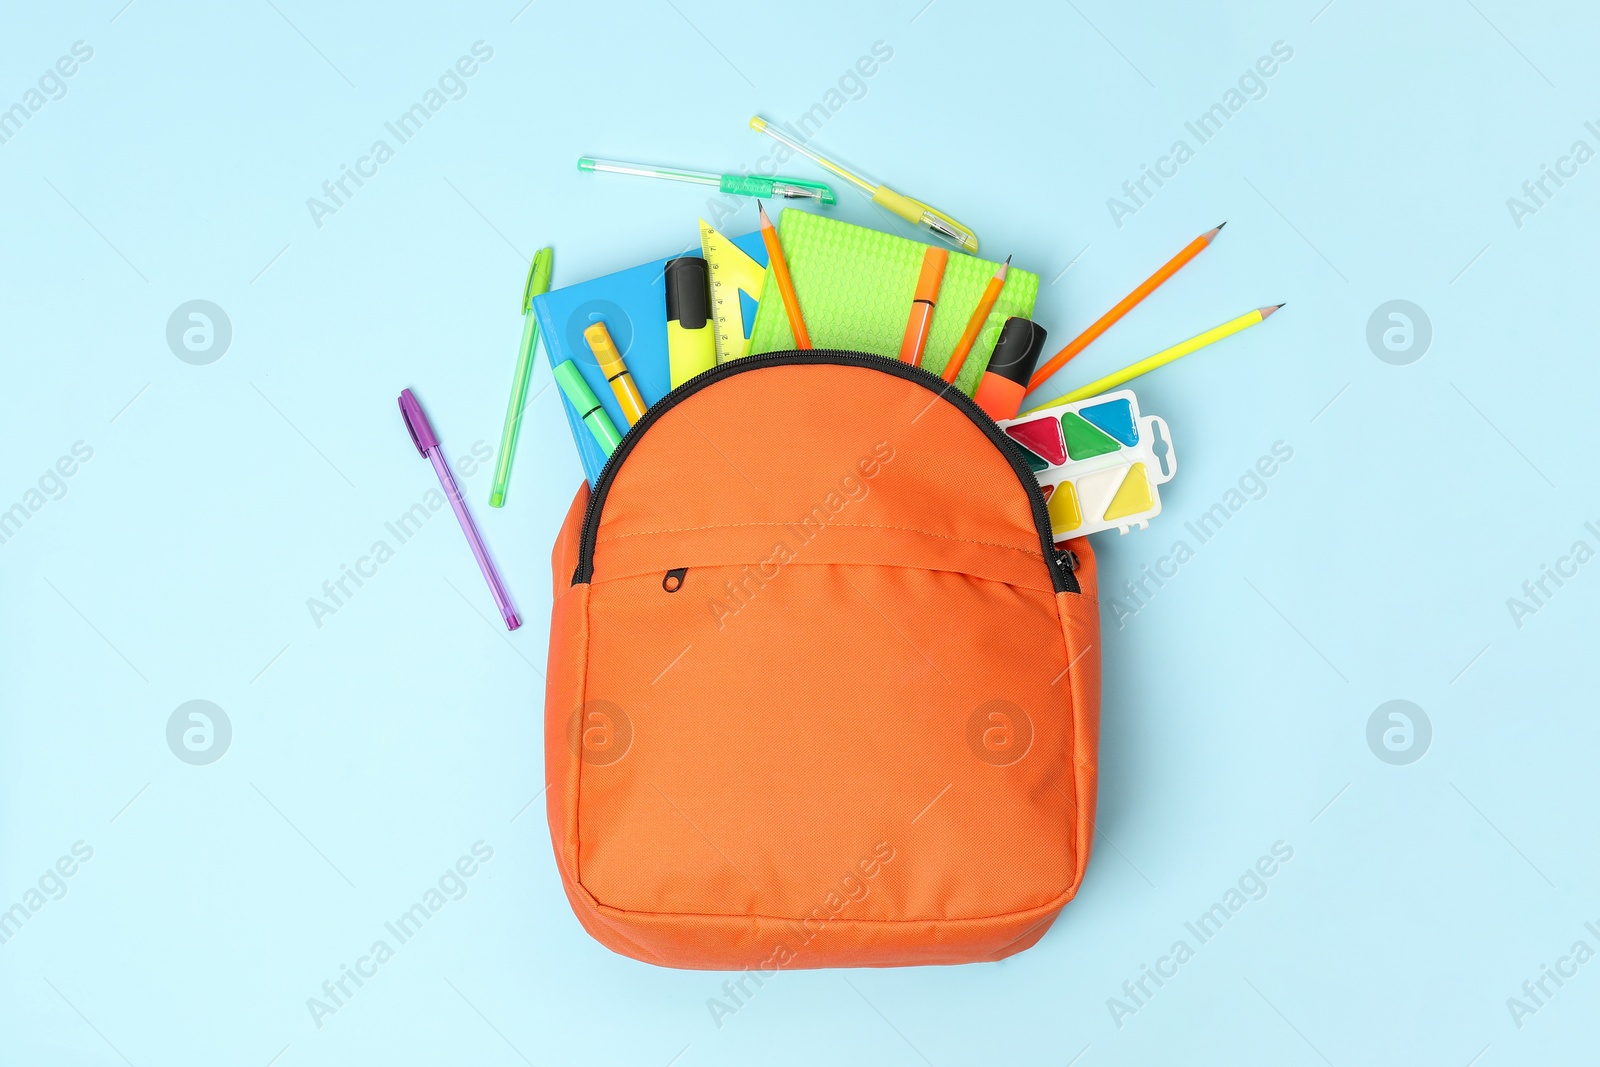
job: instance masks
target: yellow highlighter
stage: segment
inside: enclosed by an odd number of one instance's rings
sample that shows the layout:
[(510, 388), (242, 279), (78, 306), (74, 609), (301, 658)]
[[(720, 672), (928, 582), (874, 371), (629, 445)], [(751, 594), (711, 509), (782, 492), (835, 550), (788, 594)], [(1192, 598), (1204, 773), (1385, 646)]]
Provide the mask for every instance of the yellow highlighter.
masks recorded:
[(825, 169), (856, 185), (871, 194), (873, 202), (906, 220), (922, 226), (964, 251), (976, 254), (979, 241), (971, 230), (948, 215), (923, 202), (896, 192), (885, 185), (876, 183), (849, 171), (809, 149), (759, 116), (750, 119), (750, 128), (767, 134), (794, 151), (807, 157)]
[(629, 425), (633, 425), (645, 414), (646, 406), (621, 355), (603, 322), (596, 322), (585, 329), (584, 336), (602, 372), (606, 377)]
[(680, 257), (668, 261), (665, 268), (667, 333), (670, 383), (674, 388), (716, 365), (716, 349), (714, 332), (710, 318), (709, 273), (707, 261), (699, 257)]

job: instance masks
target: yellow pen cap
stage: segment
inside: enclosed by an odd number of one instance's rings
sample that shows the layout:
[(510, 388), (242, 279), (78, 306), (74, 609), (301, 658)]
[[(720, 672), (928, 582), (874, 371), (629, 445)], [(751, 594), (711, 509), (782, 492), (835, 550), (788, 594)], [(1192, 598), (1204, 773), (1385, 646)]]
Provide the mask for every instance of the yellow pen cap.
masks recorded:
[(609, 376), (623, 361), (622, 355), (616, 346), (604, 322), (595, 322), (584, 330), (584, 337), (595, 356), (601, 369)]
[(922, 226), (965, 251), (976, 254), (978, 247), (978, 241), (974, 232), (948, 215), (923, 202), (896, 192), (885, 185), (878, 185), (874, 191), (872, 201), (906, 220)]

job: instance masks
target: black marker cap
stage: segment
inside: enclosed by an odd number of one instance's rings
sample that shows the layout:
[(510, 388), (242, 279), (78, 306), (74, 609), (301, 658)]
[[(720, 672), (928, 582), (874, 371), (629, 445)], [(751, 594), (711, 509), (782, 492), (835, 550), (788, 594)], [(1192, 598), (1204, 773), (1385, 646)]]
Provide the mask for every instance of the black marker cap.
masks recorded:
[(1005, 322), (985, 372), (992, 373), (1019, 384), (1026, 386), (1033, 372), (1046, 338), (1046, 331), (1031, 320), (1020, 317), (1011, 317)]
[(680, 257), (668, 261), (665, 267), (667, 319), (679, 321), (681, 328), (693, 330), (705, 327), (709, 317), (709, 272), (706, 260), (699, 257)]

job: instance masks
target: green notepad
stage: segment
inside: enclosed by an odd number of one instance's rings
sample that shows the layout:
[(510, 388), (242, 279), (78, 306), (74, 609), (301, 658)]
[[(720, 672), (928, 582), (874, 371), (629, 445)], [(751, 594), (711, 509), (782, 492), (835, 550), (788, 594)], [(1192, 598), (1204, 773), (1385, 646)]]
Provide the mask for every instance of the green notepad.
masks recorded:
[[(783, 210), (778, 222), (779, 234), (813, 347), (861, 351), (897, 359), (908, 320), (926, 244), (792, 208)], [(951, 251), (923, 359), (923, 367), (936, 374), (942, 371), (998, 264)], [(957, 386), (970, 395), (974, 392), (1007, 317), (1031, 317), (1040, 281), (1036, 274), (1012, 267), (993, 310), (957, 378)], [(769, 269), (753, 327), (750, 353), (791, 350), (795, 340), (773, 278)]]

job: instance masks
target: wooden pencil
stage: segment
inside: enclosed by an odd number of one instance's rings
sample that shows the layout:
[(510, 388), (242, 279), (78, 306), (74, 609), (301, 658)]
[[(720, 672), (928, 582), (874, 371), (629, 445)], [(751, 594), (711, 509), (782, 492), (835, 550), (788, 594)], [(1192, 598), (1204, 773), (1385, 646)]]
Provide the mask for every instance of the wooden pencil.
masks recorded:
[(970, 351), (994, 306), (1003, 287), (1011, 259), (1009, 255), (1005, 262), (1001, 264), (986, 286), (976, 308), (943, 371), (942, 376), (945, 381), (953, 383), (959, 374)]
[(797, 349), (810, 349), (812, 345), (805, 325), (798, 299), (777, 232), (759, 200), (758, 209), (762, 238), (768, 252), (770, 264), (794, 335)]
[(1175, 273), (1208, 247), (1226, 223), (1226, 221), (1193, 240), (1178, 253), (1034, 372), (1030, 379), (1028, 387), (1030, 391), (1037, 388), (1054, 373)]

